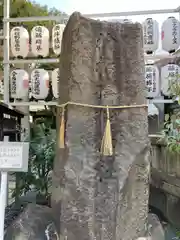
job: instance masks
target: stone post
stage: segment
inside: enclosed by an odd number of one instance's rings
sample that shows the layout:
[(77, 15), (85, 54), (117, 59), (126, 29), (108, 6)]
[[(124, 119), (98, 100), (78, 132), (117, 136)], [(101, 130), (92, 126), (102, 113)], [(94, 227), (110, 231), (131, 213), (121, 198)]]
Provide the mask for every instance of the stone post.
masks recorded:
[[(65, 112), (65, 149), (57, 148), (57, 152), (54, 167), (52, 202), (53, 209), (59, 222), (60, 239), (77, 240), (132, 240), (145, 235), (148, 209), (149, 161), (149, 148), (147, 118), (147, 109), (143, 108), (110, 110), (114, 152), (113, 156), (103, 157), (99, 152), (106, 119), (105, 110), (93, 108), (68, 105)], [(127, 24), (102, 22), (84, 18), (78, 13), (74, 13), (70, 18), (64, 32), (60, 62), (59, 104), (69, 101), (98, 105), (120, 105), (145, 104), (144, 62), (141, 24)], [(57, 110), (57, 129), (59, 129), (61, 114), (61, 109)]]

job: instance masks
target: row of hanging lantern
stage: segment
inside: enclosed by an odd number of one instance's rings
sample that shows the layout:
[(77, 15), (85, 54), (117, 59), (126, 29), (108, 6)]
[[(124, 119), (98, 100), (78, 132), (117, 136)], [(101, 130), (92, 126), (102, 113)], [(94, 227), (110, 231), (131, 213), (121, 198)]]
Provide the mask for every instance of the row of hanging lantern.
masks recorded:
[(150, 98), (155, 98), (162, 94), (166, 96), (170, 96), (170, 92), (169, 89), (172, 82), (176, 81), (180, 83), (180, 76), (179, 78), (180, 72), (180, 66), (179, 66), (175, 64), (169, 64), (164, 66), (163, 66), (160, 71), (160, 73), (158, 67), (154, 65), (146, 65), (145, 68), (145, 82), (147, 90), (147, 97)]
[[(43, 69), (34, 69), (31, 74), (30, 78), (29, 79), (29, 75), (25, 70), (19, 69), (15, 70), (13, 70), (10, 75), (10, 87), (11, 97), (15, 99), (22, 99), (30, 94), (31, 96), (32, 97), (38, 100), (42, 100), (46, 99), (49, 93), (49, 90), (50, 76), (49, 72)], [(58, 68), (51, 71), (52, 90), (53, 94), (54, 98), (58, 98), (58, 90), (59, 74), (59, 70)]]
[[(170, 17), (164, 21), (161, 28), (161, 35), (162, 49), (170, 53), (176, 51), (180, 45), (180, 22), (174, 17)], [(144, 49), (146, 53), (152, 53), (156, 51), (158, 49), (159, 45), (159, 25), (157, 21), (151, 18), (147, 18), (143, 23), (144, 45)]]
[[(38, 57), (39, 56), (46, 57), (49, 55), (50, 41), (50, 36), (49, 31), (46, 27), (42, 26), (36, 26), (32, 28), (31, 33), (31, 52), (32, 52), (34, 56)], [(30, 37), (28, 32), (26, 28), (17, 26), (19, 27), (16, 27), (12, 28), (11, 33), (11, 41), (10, 39), (11, 46), (11, 50), (14, 57), (21, 57), (25, 58), (27, 57), (29, 52), (30, 52)], [(62, 37), (65, 26), (64, 24), (58, 24), (53, 27), (52, 32), (52, 46), (53, 52), (57, 55), (59, 55), (61, 51), (61, 47)]]
[[(172, 52), (176, 50), (180, 45), (180, 22), (174, 17), (170, 17), (164, 21), (162, 25), (161, 33), (162, 49), (168, 52)], [(49, 55), (50, 40), (50, 36), (49, 31), (46, 27), (42, 26), (34, 26), (31, 31), (31, 51), (35, 57), (39, 56), (46, 57)], [(12, 54), (16, 57), (21, 57), (26, 58), (30, 50), (29, 40), (30, 40), (29, 34), (27, 30), (23, 27), (14, 27), (11, 31), (11, 46)], [(144, 49), (146, 53), (151, 53), (155, 52), (158, 48), (159, 44), (159, 25), (157, 21), (151, 18), (147, 18), (142, 24), (143, 28), (144, 40)], [(52, 48), (55, 54), (59, 55), (61, 51), (61, 47), (62, 37), (65, 26), (65, 24), (58, 24), (53, 27), (52, 32)], [(123, 22), (129, 22), (126, 18)]]
[[(29, 74), (26, 71), (21, 69), (13, 70), (10, 75), (10, 83), (11, 97), (17, 99), (22, 99), (30, 94), (32, 97), (38, 100), (42, 100), (46, 99), (49, 93), (50, 84), (50, 76), (51, 78), (52, 91), (54, 98), (58, 99), (59, 93), (58, 95), (59, 72), (58, 68), (50, 72), (46, 70), (42, 69), (34, 69), (29, 78)], [(162, 94), (166, 96), (170, 96), (169, 89), (169, 85), (172, 81), (179, 80), (180, 68), (178, 65), (173, 64), (169, 64), (163, 67), (162, 67), (160, 73), (157, 66), (153, 65), (145, 65), (145, 82), (147, 90), (147, 98), (155, 98)]]

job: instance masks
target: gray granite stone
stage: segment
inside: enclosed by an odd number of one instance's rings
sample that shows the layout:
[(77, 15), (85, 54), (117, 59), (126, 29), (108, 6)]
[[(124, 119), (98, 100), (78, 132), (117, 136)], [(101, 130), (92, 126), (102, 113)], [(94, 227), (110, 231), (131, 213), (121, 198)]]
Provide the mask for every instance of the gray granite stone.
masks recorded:
[[(106, 120), (106, 112), (100, 109), (68, 105), (65, 114), (66, 125), (65, 134), (65, 149), (57, 149), (57, 155), (55, 160), (52, 193), (52, 202), (54, 214), (59, 221), (61, 239), (76, 240), (88, 240), (92, 239), (101, 240), (133, 240), (145, 234), (147, 222), (149, 190), (149, 148), (147, 114), (147, 109), (143, 108), (121, 109), (110, 110), (114, 153), (112, 157), (102, 157), (99, 151)], [(84, 18), (78, 13), (74, 13), (70, 18), (63, 34), (62, 49), (60, 60), (59, 104), (69, 101), (99, 105), (123, 105), (142, 104), (146, 103), (145, 97), (144, 64), (142, 29), (140, 23), (128, 24), (102, 22)], [(57, 110), (57, 124), (59, 130), (61, 109)]]
[(50, 208), (33, 204), (28, 204), (26, 208), (24, 210), (13, 223), (13, 224), (8, 227), (6, 231), (5, 238), (4, 240), (59, 240), (58, 234), (55, 226), (55, 222)]

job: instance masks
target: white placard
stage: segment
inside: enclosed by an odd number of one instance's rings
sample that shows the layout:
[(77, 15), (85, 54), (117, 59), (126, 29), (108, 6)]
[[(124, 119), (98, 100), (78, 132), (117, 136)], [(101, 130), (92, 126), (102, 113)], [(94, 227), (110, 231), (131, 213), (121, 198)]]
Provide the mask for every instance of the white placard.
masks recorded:
[(28, 165), (29, 147), (29, 143), (19, 142), (0, 142), (0, 170), (6, 171), (8, 172), (12, 171), (19, 172), (26, 172), (28, 169)]

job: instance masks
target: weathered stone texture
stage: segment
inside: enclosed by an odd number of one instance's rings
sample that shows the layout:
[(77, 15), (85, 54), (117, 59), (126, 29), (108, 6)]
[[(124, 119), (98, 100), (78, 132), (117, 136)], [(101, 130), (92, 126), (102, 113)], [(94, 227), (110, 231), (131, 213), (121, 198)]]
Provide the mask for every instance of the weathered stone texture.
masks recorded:
[[(55, 211), (60, 220), (60, 232), (62, 239), (75, 240), (88, 240), (92, 239), (101, 240), (133, 240), (145, 235), (148, 208), (149, 160), (149, 150), (147, 118), (147, 109), (141, 108), (118, 110), (110, 110), (114, 151), (114, 157), (101, 157), (99, 151), (106, 118), (105, 111), (100, 109), (68, 105), (66, 112), (66, 132), (65, 137), (66, 145), (65, 149), (58, 149), (54, 169), (52, 203)], [(64, 31), (60, 64), (59, 103), (70, 101), (99, 105), (128, 105), (145, 103), (144, 62), (142, 43), (142, 31), (140, 23), (127, 24), (103, 22), (87, 19), (75, 12), (71, 17)], [(59, 124), (60, 115), (57, 116), (57, 123)]]
[(55, 224), (54, 218), (53, 218), (51, 209), (47, 207), (33, 204), (28, 204), (26, 208), (24, 210), (12, 224), (7, 228), (4, 239), (7, 240), (59, 240), (58, 234), (56, 229)]

